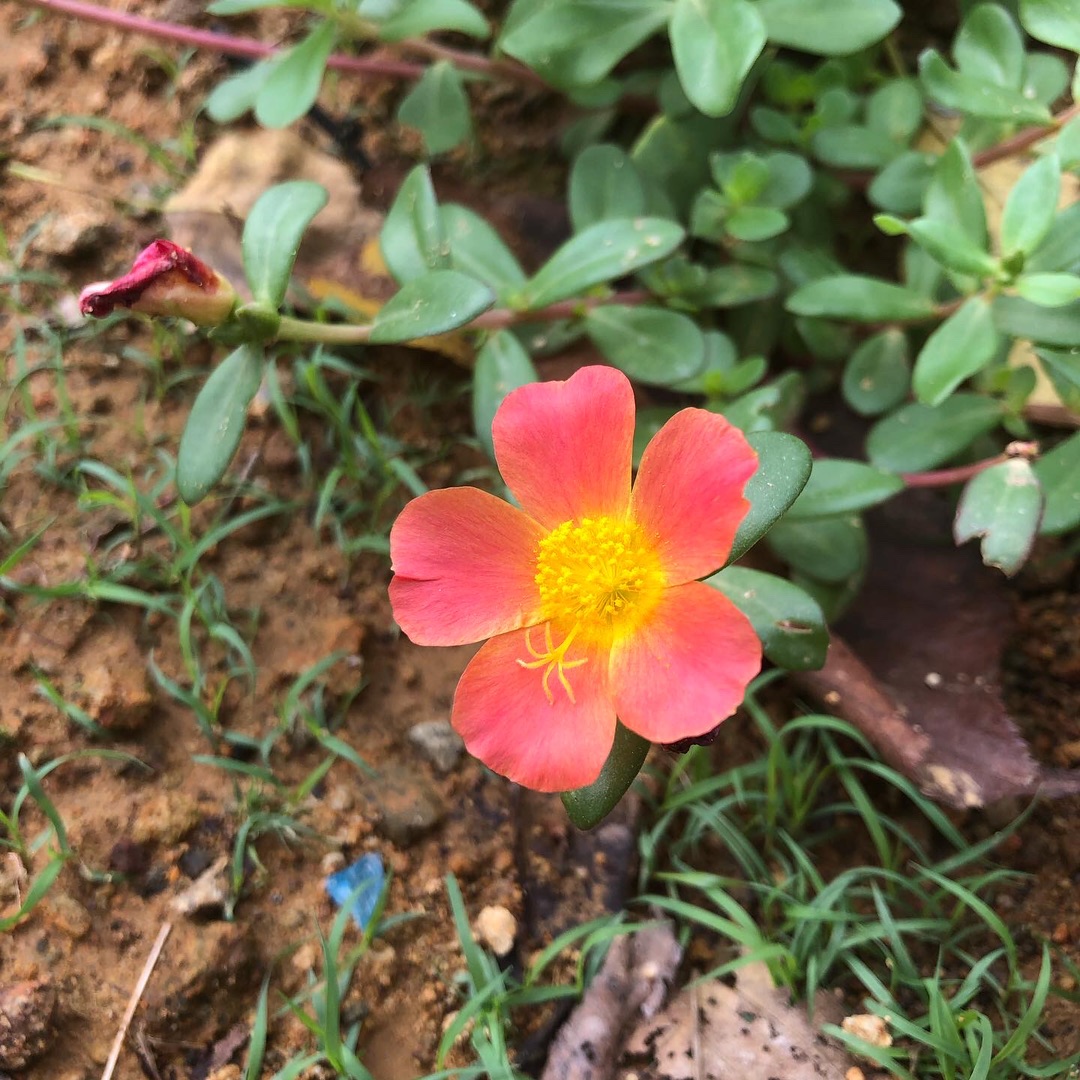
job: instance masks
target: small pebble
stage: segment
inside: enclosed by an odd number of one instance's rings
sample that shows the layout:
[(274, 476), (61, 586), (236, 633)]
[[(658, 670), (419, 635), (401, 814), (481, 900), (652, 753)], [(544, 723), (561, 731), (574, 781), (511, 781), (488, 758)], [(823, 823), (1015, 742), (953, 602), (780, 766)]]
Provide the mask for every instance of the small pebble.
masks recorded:
[(448, 721), (443, 719), (434, 719), (416, 724), (409, 729), (409, 740), (419, 751), (440, 773), (448, 773), (456, 767), (464, 751), (464, 742)]
[(512, 913), (501, 905), (484, 907), (477, 917), (474, 928), (478, 941), (492, 950), (499, 957), (507, 955), (513, 947), (517, 931), (517, 922)]
[(892, 1038), (885, 1021), (882, 1017), (871, 1014), (854, 1014), (843, 1018), (841, 1026), (844, 1031), (857, 1037), (874, 1046), (886, 1048), (892, 1045)]

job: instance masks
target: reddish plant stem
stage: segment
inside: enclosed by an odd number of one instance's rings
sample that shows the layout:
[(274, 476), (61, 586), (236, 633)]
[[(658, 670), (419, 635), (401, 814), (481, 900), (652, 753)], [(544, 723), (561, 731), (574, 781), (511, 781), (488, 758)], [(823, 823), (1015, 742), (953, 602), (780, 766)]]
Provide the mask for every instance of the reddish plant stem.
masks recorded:
[(981, 472), (1008, 459), (1007, 455), (1002, 454), (972, 464), (945, 469), (922, 472), (900, 474), (905, 486), (909, 488), (944, 487), (965, 482)]
[[(261, 59), (277, 54), (281, 49), (252, 39), (188, 27), (102, 7), (84, 0), (22, 0), (27, 4), (113, 27), (125, 31), (204, 49), (222, 54)], [(327, 63), (328, 67), (358, 75), (418, 79), (424, 74), (427, 66), (411, 62), (371, 57), (356, 57), (333, 53)]]
[(496, 330), (524, 323), (554, 322), (563, 319), (579, 317), (591, 309), (614, 304), (632, 306), (643, 304), (654, 298), (647, 290), (629, 290), (601, 297), (575, 298), (555, 303), (542, 308), (522, 311), (506, 308), (491, 310), (476, 317), (463, 329)]
[[(1026, 128), (999, 143), (973, 155), (972, 162), (976, 170), (1021, 153), (1040, 141), (1055, 134), (1064, 124), (1080, 115), (1080, 102), (1076, 102), (1051, 119), (1048, 124)], [(865, 190), (876, 174), (870, 170), (838, 169), (834, 173), (843, 183), (856, 190)]]
[(514, 82), (530, 84), (548, 90), (548, 85), (544, 79), (529, 67), (515, 61), (500, 61), (454, 49), (423, 37), (403, 40), (400, 44), (401, 48), (409, 49), (435, 60), (447, 60), (459, 69), (471, 71), (492, 77), (500, 77)]
[(1029, 459), (1036, 457), (1038, 453), (1038, 443), (1017, 441), (1009, 445), (1004, 453), (967, 465), (932, 471), (899, 474), (907, 488), (943, 487), (963, 483), (989, 468), (1018, 457)]
[(1051, 136), (1069, 121), (1080, 114), (1080, 101), (1075, 103), (1055, 116), (1049, 124), (1022, 130), (1011, 137), (974, 155), (972, 160), (975, 168), (980, 168), (1022, 152), (1042, 139)]

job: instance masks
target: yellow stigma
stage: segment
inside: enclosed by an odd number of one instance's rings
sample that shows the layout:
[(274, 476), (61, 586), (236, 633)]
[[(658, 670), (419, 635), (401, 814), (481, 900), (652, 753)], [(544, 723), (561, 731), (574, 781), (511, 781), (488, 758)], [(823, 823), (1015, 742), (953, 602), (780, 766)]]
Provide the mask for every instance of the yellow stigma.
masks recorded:
[(599, 517), (565, 522), (540, 541), (535, 580), (540, 593), (544, 618), (592, 642), (606, 642), (634, 628), (656, 606), (665, 583), (657, 550), (636, 522), (622, 518)]

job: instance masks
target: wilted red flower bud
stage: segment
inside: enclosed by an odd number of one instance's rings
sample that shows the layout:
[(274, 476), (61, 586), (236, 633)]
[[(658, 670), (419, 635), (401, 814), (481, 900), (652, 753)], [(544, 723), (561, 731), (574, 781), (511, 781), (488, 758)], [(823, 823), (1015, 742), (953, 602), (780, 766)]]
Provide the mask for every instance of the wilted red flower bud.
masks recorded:
[(184, 248), (167, 240), (155, 240), (138, 255), (129, 273), (114, 281), (94, 283), (83, 289), (79, 297), (80, 310), (85, 315), (100, 317), (108, 315), (117, 307), (151, 315), (183, 317), (198, 325), (215, 326), (227, 320), (236, 305), (237, 297), (233, 287), (225, 278)]

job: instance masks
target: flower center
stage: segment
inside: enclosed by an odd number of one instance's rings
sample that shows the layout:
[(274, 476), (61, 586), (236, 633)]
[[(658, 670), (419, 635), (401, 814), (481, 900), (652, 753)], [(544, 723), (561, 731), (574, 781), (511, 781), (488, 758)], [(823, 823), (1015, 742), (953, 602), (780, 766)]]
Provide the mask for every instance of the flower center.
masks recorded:
[[(588, 657), (571, 658), (568, 653), (573, 642), (608, 648), (616, 637), (632, 632), (657, 604), (665, 583), (658, 552), (637, 523), (623, 518), (601, 517), (564, 522), (540, 541), (535, 579), (540, 595), (544, 627), (544, 647), (538, 649), (527, 632), (526, 643), (530, 658), (517, 660), (526, 669), (543, 669), (542, 686), (547, 699), (554, 702), (553, 674), (573, 704), (576, 698), (566, 672), (587, 662)], [(562, 636), (556, 646), (553, 626)]]
[(665, 583), (657, 551), (636, 522), (620, 518), (599, 517), (565, 522), (540, 541), (535, 580), (539, 590), (545, 619), (578, 627), (590, 637), (624, 630), (654, 606)]

